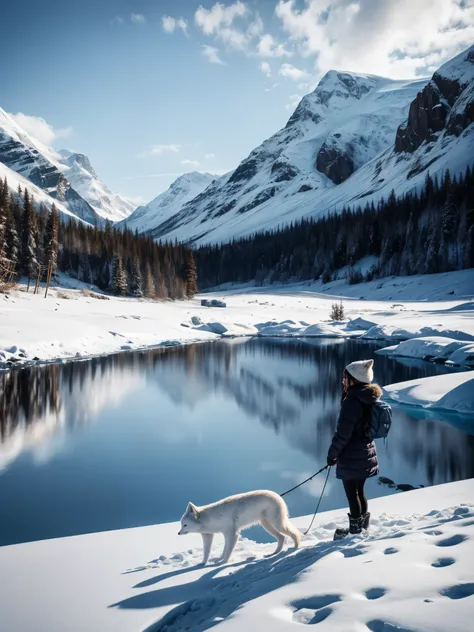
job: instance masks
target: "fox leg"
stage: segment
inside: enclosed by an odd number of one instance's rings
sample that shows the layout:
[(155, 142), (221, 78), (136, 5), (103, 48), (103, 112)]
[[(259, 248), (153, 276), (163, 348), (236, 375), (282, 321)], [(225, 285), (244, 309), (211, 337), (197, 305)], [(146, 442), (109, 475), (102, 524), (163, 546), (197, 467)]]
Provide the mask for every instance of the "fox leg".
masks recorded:
[(227, 563), (229, 560), (235, 547), (239, 537), (239, 533), (234, 531), (229, 531), (224, 533), (225, 543), (222, 559), (223, 563)]
[(280, 553), (283, 547), (284, 543), (285, 536), (281, 533), (266, 519), (262, 519), (261, 522), (262, 525), (265, 530), (276, 538), (278, 542), (277, 548), (272, 555)]
[(214, 534), (200, 534), (202, 535), (203, 545), (203, 560), (201, 564), (206, 565), (208, 561), (212, 545), (214, 536)]

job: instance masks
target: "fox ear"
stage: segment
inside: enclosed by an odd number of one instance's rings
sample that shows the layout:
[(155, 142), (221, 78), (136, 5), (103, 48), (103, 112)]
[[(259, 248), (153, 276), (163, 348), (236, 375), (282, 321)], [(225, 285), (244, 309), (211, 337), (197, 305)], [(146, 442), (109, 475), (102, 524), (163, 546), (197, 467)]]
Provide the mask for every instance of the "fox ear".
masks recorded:
[(369, 369), (373, 367), (374, 363), (374, 360), (372, 359), (367, 362), (367, 366)]
[(196, 519), (200, 518), (199, 517), (199, 512), (197, 507), (191, 502), (189, 502), (188, 505), (188, 512), (193, 514), (193, 517)]

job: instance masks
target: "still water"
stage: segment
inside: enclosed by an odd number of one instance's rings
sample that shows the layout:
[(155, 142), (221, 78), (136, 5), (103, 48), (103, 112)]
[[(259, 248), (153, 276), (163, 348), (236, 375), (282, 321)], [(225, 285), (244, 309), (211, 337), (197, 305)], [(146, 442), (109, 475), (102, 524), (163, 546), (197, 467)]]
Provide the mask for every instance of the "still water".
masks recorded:
[[(266, 487), (281, 493), (323, 466), (337, 417), (340, 398), (340, 376), (345, 365), (354, 360), (375, 356), (375, 379), (384, 384), (445, 372), (446, 368), (425, 362), (399, 361), (373, 353), (380, 345), (367, 341), (254, 339), (204, 344), (109, 357), (88, 361), (26, 369), (0, 374), (0, 545), (178, 520), (189, 500), (200, 505), (234, 493)], [(380, 446), (381, 474), (399, 483), (425, 486), (474, 476), (474, 441), (472, 419), (469, 427), (446, 418), (428, 418), (396, 408), (388, 447)], [(323, 482), (319, 477), (286, 498), (292, 515), (312, 513)], [(341, 483), (331, 476), (321, 511), (346, 506)], [(395, 493), (376, 479), (369, 480), (368, 497)], [(251, 535), (264, 541), (263, 530), (255, 528)]]

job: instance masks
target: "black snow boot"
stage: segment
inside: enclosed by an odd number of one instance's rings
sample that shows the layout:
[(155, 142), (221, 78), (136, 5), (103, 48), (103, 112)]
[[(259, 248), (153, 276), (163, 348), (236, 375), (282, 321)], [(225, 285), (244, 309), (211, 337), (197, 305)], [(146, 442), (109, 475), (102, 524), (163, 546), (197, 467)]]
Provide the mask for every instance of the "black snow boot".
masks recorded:
[(362, 531), (362, 517), (355, 518), (350, 514), (348, 514), (349, 520), (349, 529), (342, 529), (340, 528), (335, 531), (333, 538), (334, 541), (339, 540), (344, 538), (350, 534), (360, 534)]
[(370, 521), (370, 514), (371, 513), (367, 512), (361, 516), (361, 525), (363, 530), (368, 530)]

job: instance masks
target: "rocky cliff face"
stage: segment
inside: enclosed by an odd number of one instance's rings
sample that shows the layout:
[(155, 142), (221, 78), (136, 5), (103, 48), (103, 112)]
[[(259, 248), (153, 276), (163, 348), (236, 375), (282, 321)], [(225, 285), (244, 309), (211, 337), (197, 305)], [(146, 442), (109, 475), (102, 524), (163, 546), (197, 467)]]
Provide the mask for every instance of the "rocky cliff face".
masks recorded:
[(324, 174), (335, 184), (340, 184), (349, 178), (354, 171), (354, 162), (352, 156), (352, 148), (350, 145), (342, 149), (336, 145), (332, 146), (326, 141), (317, 154), (316, 165), (317, 170)]
[(474, 46), (440, 68), (433, 76), (431, 80), (417, 96), (410, 106), (408, 120), (398, 128), (395, 143), (395, 149), (396, 153), (407, 152), (414, 152), (425, 142), (430, 143), (435, 142), (441, 132), (451, 135), (459, 136), (474, 120)]

